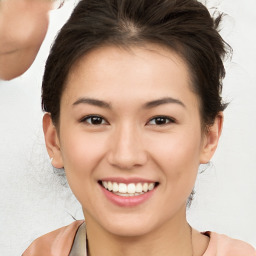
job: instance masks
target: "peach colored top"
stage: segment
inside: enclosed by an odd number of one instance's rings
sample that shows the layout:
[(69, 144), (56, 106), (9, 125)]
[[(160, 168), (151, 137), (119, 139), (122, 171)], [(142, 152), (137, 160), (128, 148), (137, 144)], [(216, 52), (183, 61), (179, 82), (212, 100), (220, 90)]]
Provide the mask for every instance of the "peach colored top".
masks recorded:
[[(85, 229), (84, 221), (80, 221), (76, 221), (67, 226), (63, 227), (59, 229), (49, 233), (35, 240), (29, 247), (22, 255), (23, 256), (86, 256), (86, 243), (81, 251), (77, 245), (79, 243), (77, 233), (79, 233), (79, 230)], [(210, 241), (208, 247), (206, 251), (202, 256), (256, 256), (256, 251), (253, 247), (246, 243), (239, 240), (232, 239), (224, 235), (219, 234), (212, 232), (205, 232), (205, 234), (210, 237)], [(85, 236), (81, 239), (85, 242), (86, 241), (85, 232), (83, 232)]]

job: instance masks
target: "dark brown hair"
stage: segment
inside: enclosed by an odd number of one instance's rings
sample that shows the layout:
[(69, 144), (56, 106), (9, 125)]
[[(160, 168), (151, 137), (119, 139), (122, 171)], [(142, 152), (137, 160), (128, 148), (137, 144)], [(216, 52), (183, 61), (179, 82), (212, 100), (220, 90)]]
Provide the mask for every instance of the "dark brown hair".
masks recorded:
[(106, 45), (112, 45), (128, 47), (135, 45), (142, 45), (148, 43), (155, 43), (172, 49), (181, 56), (189, 68), (194, 92), (199, 96), (201, 116), (204, 125), (211, 125), (219, 111), (224, 110), (225, 106), (221, 100), (222, 80), (226, 74), (222, 61), (226, 53), (226, 44), (218, 32), (218, 28), (222, 15), (212, 18), (206, 7), (196, 0), (81, 0), (73, 12), (70, 18), (59, 33), (52, 48), (46, 64), (42, 87), (42, 106), (43, 110), (50, 113), (54, 123), (58, 125), (60, 109), (60, 100), (71, 68), (88, 52), (98, 47)]

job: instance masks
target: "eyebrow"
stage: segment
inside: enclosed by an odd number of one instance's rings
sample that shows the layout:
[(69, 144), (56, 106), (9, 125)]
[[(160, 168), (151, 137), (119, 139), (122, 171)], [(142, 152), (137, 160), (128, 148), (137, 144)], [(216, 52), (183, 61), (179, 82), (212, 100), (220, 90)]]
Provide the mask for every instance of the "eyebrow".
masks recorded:
[[(185, 108), (186, 108), (185, 104), (181, 101), (177, 99), (170, 97), (165, 97), (160, 99), (159, 99), (148, 102), (143, 105), (143, 108), (151, 108), (156, 107), (160, 105), (172, 103), (174, 104), (178, 104)], [(111, 104), (108, 103), (104, 101), (92, 98), (87, 98), (81, 97), (83, 98), (80, 98), (73, 103), (73, 107), (74, 106), (81, 104), (87, 104), (96, 106), (104, 108), (111, 109)]]
[(145, 105), (144, 103), (144, 108), (151, 108), (156, 107), (160, 105), (171, 103), (178, 104), (185, 108), (186, 108), (185, 104), (181, 101), (177, 99), (170, 97), (165, 97), (160, 99), (159, 99), (148, 102)]
[(111, 107), (112, 106), (108, 103), (104, 101), (96, 99), (90, 98), (80, 98), (72, 104), (74, 105), (72, 106), (75, 106), (79, 104), (88, 104), (104, 108), (110, 109)]

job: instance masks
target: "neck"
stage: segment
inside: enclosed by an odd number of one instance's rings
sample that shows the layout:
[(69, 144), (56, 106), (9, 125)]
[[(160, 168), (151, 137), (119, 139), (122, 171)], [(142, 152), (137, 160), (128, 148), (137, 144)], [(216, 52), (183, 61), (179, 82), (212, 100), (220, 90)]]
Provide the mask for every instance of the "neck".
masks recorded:
[(109, 256), (146, 256), (178, 256), (176, 255), (185, 256), (193, 256), (193, 250), (191, 229), (186, 220), (186, 209), (183, 209), (181, 214), (166, 222), (161, 226), (144, 235), (128, 237), (115, 235), (107, 231), (93, 221), (90, 216), (86, 216), (89, 256), (96, 256), (100, 255)]

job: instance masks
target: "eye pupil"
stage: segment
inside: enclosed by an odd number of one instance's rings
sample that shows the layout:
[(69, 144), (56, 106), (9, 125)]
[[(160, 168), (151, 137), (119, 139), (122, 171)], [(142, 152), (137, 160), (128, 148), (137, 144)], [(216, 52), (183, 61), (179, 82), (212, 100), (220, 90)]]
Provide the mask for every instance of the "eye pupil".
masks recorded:
[(95, 117), (91, 117), (91, 123), (95, 125), (98, 125), (102, 123), (102, 118), (101, 117), (93, 116)]
[(155, 119), (155, 123), (158, 125), (166, 124), (166, 118), (161, 117), (158, 117)]

